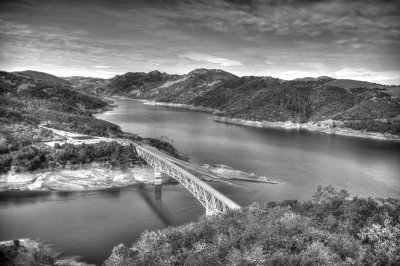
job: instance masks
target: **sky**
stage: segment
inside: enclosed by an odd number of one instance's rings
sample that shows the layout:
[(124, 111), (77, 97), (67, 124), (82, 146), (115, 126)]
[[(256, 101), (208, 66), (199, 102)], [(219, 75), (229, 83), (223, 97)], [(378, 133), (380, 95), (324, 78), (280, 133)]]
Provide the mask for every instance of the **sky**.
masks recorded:
[(198, 68), (222, 69), (240, 76), (269, 76), (287, 79), (327, 75), (336, 78), (364, 80), (384, 84), (400, 84), (400, 1), (356, 0), (200, 0), (116, 0), (112, 1), (100, 0), (0, 0), (0, 69), (7, 71), (34, 70), (46, 72), (60, 76), (87, 76), (108, 78), (127, 72), (146, 72), (157, 70), (171, 74), (183, 74)]

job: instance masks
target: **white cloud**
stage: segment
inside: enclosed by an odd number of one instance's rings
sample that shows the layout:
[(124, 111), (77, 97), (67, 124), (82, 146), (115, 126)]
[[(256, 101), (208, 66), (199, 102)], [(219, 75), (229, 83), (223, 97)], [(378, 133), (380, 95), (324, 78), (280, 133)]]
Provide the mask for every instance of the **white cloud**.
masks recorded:
[(93, 68), (102, 69), (107, 69), (112, 67), (113, 66), (103, 65), (92, 65)]
[(319, 72), (314, 72), (316, 71), (311, 72), (307, 71), (282, 71), (284, 72), (279, 72), (275, 74), (272, 75), (282, 79), (289, 80), (297, 78), (310, 77), (316, 77), (323, 76), (323, 73)]
[(124, 73), (114, 71), (110, 71), (96, 70), (96, 76), (99, 76), (107, 78), (113, 77), (113, 76), (122, 74)]
[(329, 75), (335, 78), (342, 79), (351, 79), (360, 80), (379, 83), (388, 84), (398, 84), (400, 79), (400, 70), (388, 71), (373, 71), (369, 69), (363, 68), (344, 68), (342, 69), (327, 75)]
[(187, 58), (194, 61), (201, 62), (205, 62), (219, 65), (220, 66), (226, 67), (233, 66), (239, 66), (243, 64), (239, 61), (218, 57), (206, 54), (191, 52), (189, 53), (178, 56), (182, 58)]

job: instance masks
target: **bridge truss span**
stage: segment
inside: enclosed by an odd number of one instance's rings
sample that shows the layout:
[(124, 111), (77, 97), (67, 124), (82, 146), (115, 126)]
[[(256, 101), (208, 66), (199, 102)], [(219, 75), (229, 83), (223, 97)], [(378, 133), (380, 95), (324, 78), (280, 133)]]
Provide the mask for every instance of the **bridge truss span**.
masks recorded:
[(156, 172), (161, 172), (166, 174), (178, 181), (192, 193), (201, 204), (205, 207), (207, 216), (208, 215), (226, 212), (229, 209), (240, 209), (240, 206), (224, 195), (206, 183), (184, 169), (168, 160), (165, 156), (157, 154), (142, 146), (137, 145), (136, 150), (139, 156), (143, 158), (146, 162), (154, 168)]

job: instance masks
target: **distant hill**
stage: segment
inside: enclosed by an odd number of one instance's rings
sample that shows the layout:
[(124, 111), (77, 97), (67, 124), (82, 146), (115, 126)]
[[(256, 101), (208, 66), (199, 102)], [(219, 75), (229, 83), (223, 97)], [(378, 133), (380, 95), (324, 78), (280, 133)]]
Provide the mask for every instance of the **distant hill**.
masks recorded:
[(317, 123), (321, 121), (331, 120), (338, 121), (340, 126), (359, 130), (375, 132), (388, 133), (400, 135), (400, 87), (388, 86), (362, 81), (330, 78), (325, 76), (316, 78), (306, 78), (291, 80), (283, 80), (271, 77), (261, 77), (251, 76), (239, 77), (219, 69), (196, 69), (184, 75), (171, 75), (157, 71), (147, 73), (141, 72), (131, 72), (108, 79), (101, 79), (77, 77), (65, 78), (74, 84), (76, 90), (83, 92), (110, 96), (115, 95), (161, 102), (185, 104), (216, 109), (220, 111), (216, 115), (231, 118), (239, 118), (256, 121), (286, 122), (303, 123), (308, 122)]
[(311, 77), (297, 78), (293, 80), (296, 81), (306, 81), (304, 82), (311, 81), (315, 81), (324, 80), (329, 81), (334, 80), (333, 78), (326, 76), (322, 76), (315, 78)]
[(47, 73), (29, 70), (25, 70), (27, 71), (13, 72), (13, 74), (14, 74), (22, 76), (29, 77), (39, 80), (47, 81), (65, 85), (72, 85), (71, 82), (68, 81), (64, 79)]
[(5, 72), (0, 72), (0, 126), (14, 124), (25, 124), (36, 125), (45, 123), (52, 127), (65, 130), (87, 134), (106, 136), (117, 134), (121, 132), (117, 125), (91, 117), (91, 111), (96, 110), (101, 110), (108, 107), (108, 103), (98, 97), (81, 93), (73, 89), (69, 86), (54, 82), (30, 77), (23, 75)]
[(108, 94), (108, 87), (109, 83), (110, 83), (108, 79), (97, 78), (87, 77), (75, 76), (71, 76), (73, 77), (66, 77), (62, 78), (64, 79), (71, 83), (73, 87), (82, 92), (87, 93), (99, 95), (103, 95)]
[(335, 79), (325, 83), (326, 86), (339, 87), (346, 89), (357, 88), (384, 88), (388, 86), (386, 86), (374, 83), (366, 82), (367, 81), (362, 81), (347, 79)]

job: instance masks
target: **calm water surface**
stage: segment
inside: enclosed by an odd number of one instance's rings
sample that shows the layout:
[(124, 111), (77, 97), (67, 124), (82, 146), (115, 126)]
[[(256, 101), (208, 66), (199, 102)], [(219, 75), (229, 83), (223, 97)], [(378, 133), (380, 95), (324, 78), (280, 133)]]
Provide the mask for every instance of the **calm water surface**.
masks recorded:
[[(235, 187), (224, 184), (210, 183), (215, 187), (243, 206), (255, 201), (261, 202), (289, 198), (303, 200), (310, 199), (317, 186), (331, 184), (338, 188), (345, 188), (352, 196), (393, 197), (400, 197), (400, 143), (330, 135), (299, 130), (264, 129), (216, 123), (210, 119), (210, 114), (182, 109), (158, 106), (144, 105), (139, 102), (123, 100), (115, 100), (118, 106), (115, 110), (96, 115), (97, 117), (117, 124), (125, 131), (153, 137), (167, 136), (180, 151), (188, 155), (193, 163), (226, 165), (241, 171), (262, 175), (282, 181), (282, 184), (276, 185), (242, 182), (235, 182)], [(121, 242), (130, 245), (146, 229), (150, 230), (197, 220), (204, 212), (203, 208), (189, 192), (179, 185), (163, 185), (161, 196), (155, 192), (152, 186), (133, 187), (91, 192), (26, 192), (0, 193), (0, 241), (17, 238), (31, 238), (52, 244), (67, 255), (81, 255), (87, 262), (100, 264), (109, 254), (113, 246)]]

